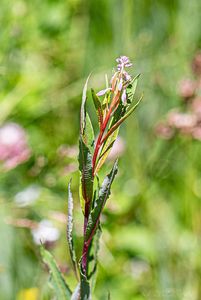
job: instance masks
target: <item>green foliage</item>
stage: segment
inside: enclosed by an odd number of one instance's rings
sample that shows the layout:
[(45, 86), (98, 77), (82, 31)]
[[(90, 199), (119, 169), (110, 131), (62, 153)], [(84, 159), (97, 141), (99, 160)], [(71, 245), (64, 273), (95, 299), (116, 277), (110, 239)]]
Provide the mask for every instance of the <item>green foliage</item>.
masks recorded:
[[(85, 137), (86, 121), (86, 107), (87, 93), (87, 89), (88, 81), (90, 76), (89, 75), (84, 86), (82, 95), (82, 99), (80, 115), (80, 132), (83, 137)], [(86, 138), (87, 140), (87, 137)]]
[(89, 149), (84, 142), (82, 138), (83, 137), (80, 137), (79, 146), (80, 151), (79, 152), (79, 169), (81, 173), (82, 193), (82, 195), (85, 200), (85, 201), (90, 202), (92, 198), (93, 192), (93, 184), (92, 165), (92, 155)]
[(93, 89), (91, 89), (92, 97), (93, 101), (96, 111), (98, 118), (99, 127), (101, 128), (101, 127), (103, 120), (103, 111), (101, 101)]
[[(42, 271), (39, 255), (32, 236), (32, 228), (23, 226), (37, 223), (44, 219), (49, 219), (60, 232), (60, 238), (49, 246), (66, 273), (70, 287), (75, 288), (77, 284), (72, 271), (70, 255), (65, 248), (66, 230), (64, 223), (66, 216), (66, 182), (73, 176), (72, 190), (74, 198), (74, 234), (78, 260), (81, 255), (82, 241), (81, 235), (83, 231), (77, 189), (79, 178), (75, 147), (78, 137), (78, 116), (80, 108), (81, 91), (87, 74), (93, 70), (93, 76), (90, 84), (96, 92), (103, 88), (105, 72), (110, 77), (114, 62), (114, 58), (123, 53), (129, 56), (133, 62), (133, 74), (142, 74), (134, 100), (140, 96), (138, 91), (144, 91), (144, 100), (135, 118), (129, 118), (119, 131), (121, 140), (124, 144), (124, 155), (119, 161), (119, 173), (113, 184), (111, 199), (103, 213), (103, 231), (96, 286), (93, 296), (93, 300), (106, 299), (109, 290), (112, 299), (119, 300), (130, 299), (139, 300), (156, 299), (201, 299), (200, 260), (200, 222), (201, 196), (200, 183), (201, 165), (200, 161), (201, 151), (200, 142), (178, 136), (173, 140), (161, 140), (154, 134), (154, 126), (171, 109), (178, 105), (183, 110), (183, 103), (178, 96), (179, 81), (184, 78), (191, 78), (191, 60), (195, 53), (201, 46), (201, 4), (200, 0), (152, 1), (109, 1), (105, 0), (84, 2), (79, 0), (38, 1), (10, 0), (2, 0), (0, 12), (1, 23), (0, 76), (0, 123), (15, 122), (25, 128), (32, 155), (29, 161), (7, 172), (0, 172), (0, 203), (1, 207), (0, 228), (1, 241), (0, 246), (0, 299), (25, 300), (34, 299), (30, 289), (35, 288), (38, 293), (37, 299), (51, 300), (54, 296), (46, 283), (47, 273)], [(17, 204), (16, 200), (20, 193), (33, 184), (39, 188), (40, 194), (34, 202), (22, 207)], [(92, 123), (96, 123), (91, 104), (87, 101), (88, 110)], [(99, 172), (100, 183), (105, 176), (107, 169), (103, 167)], [(103, 101), (103, 109), (109, 100), (108, 94)], [(107, 164), (112, 164), (110, 156)], [(97, 134), (97, 129), (95, 124), (94, 129)]]
[(138, 79), (140, 75), (139, 73), (136, 77), (135, 75), (135, 79), (134, 77), (130, 85), (127, 87), (126, 92), (128, 96), (128, 103), (132, 103), (132, 101), (133, 101), (137, 86), (138, 82)]
[(94, 233), (98, 225), (98, 223), (100, 216), (101, 213), (110, 194), (110, 192), (111, 186), (116, 174), (117, 174), (117, 161), (116, 161), (111, 171), (106, 177), (103, 182), (98, 194), (97, 199), (95, 199), (94, 207), (90, 213), (86, 230), (85, 240), (88, 242)]
[(42, 245), (41, 247), (41, 254), (44, 262), (48, 267), (50, 273), (55, 292), (58, 300), (67, 300), (71, 298), (71, 291), (67, 284), (55, 261), (52, 255), (47, 250), (46, 251)]

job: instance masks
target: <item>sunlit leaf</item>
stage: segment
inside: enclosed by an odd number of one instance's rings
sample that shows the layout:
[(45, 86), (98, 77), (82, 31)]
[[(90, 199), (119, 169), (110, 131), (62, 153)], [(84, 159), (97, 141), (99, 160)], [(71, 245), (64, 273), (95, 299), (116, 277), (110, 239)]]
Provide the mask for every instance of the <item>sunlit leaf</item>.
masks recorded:
[(86, 107), (85, 103), (86, 105), (87, 95), (87, 91), (88, 81), (90, 77), (90, 75), (88, 76), (83, 89), (82, 98), (81, 108), (80, 115), (80, 128), (81, 134), (84, 134), (84, 132), (86, 121)]
[(82, 174), (80, 171), (79, 189), (79, 195), (80, 205), (83, 213), (84, 215), (85, 207), (85, 200), (83, 196), (82, 185)]
[(103, 114), (101, 102), (99, 98), (96, 94), (93, 89), (91, 89), (92, 97), (96, 111), (98, 118), (99, 125), (100, 129), (103, 122)]

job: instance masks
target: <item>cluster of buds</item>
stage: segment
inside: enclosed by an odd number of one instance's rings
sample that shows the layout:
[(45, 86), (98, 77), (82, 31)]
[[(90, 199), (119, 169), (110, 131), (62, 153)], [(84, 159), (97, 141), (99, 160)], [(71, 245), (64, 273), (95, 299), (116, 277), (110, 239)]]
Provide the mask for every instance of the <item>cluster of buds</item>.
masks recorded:
[(115, 95), (116, 103), (113, 104), (119, 105), (118, 104), (117, 98), (119, 100), (121, 94), (121, 98), (123, 105), (126, 105), (127, 103), (127, 98), (126, 89), (130, 83), (131, 83), (132, 79), (131, 75), (126, 71), (126, 68), (128, 68), (132, 66), (132, 64), (129, 59), (129, 58), (125, 56), (122, 56), (116, 59), (116, 60), (118, 64), (117, 66), (117, 70), (113, 75), (111, 79), (111, 87), (105, 88), (107, 89), (102, 90), (97, 93), (97, 96), (101, 96), (105, 95), (107, 91), (112, 91)]
[(179, 96), (181, 97), (183, 104), (182, 109), (177, 108), (168, 112), (164, 120), (158, 123), (156, 127), (156, 134), (161, 137), (165, 139), (169, 139), (173, 138), (177, 134), (186, 135), (191, 137), (197, 140), (201, 140), (201, 52), (198, 52), (195, 56), (192, 63), (192, 69), (194, 77), (194, 80), (190, 79), (185, 79), (180, 82), (179, 87)]

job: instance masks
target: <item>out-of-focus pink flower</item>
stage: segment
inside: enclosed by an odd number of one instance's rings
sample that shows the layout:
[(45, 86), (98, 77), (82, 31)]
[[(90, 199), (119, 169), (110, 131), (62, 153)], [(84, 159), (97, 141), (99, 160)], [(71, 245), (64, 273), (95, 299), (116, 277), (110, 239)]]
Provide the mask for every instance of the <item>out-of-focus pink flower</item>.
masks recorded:
[(29, 159), (31, 152), (27, 142), (27, 138), (24, 129), (17, 124), (13, 123), (7, 123), (0, 128), (0, 160), (3, 164), (3, 168), (6, 170), (12, 169)]
[(196, 86), (195, 82), (189, 79), (186, 79), (182, 80), (179, 84), (179, 94), (182, 98), (187, 99), (193, 97), (195, 93), (196, 87)]
[(192, 69), (195, 75), (196, 75), (200, 76), (201, 74), (201, 52), (198, 52), (193, 59), (192, 64)]
[(119, 157), (124, 153), (125, 149), (125, 141), (119, 136), (118, 136), (112, 148), (110, 154), (109, 152), (108, 159), (110, 160), (114, 160)]
[(79, 150), (78, 152), (78, 147), (75, 145), (70, 146), (66, 145), (61, 145), (57, 150), (58, 155), (62, 158), (67, 158), (65, 157), (72, 158), (76, 158), (78, 154)]
[(198, 94), (200, 92), (201, 88), (201, 76), (197, 81), (196, 86), (197, 84), (197, 88)]
[(195, 115), (194, 114), (186, 113), (182, 113), (175, 110), (176, 111), (171, 111), (168, 115), (167, 121), (169, 126), (174, 127), (172, 128), (183, 129), (188, 129), (193, 127), (196, 125), (197, 119)]
[(200, 126), (196, 126), (198, 127), (193, 128), (192, 133), (192, 137), (197, 140), (201, 141), (201, 127)]
[(161, 122), (156, 125), (155, 130), (156, 135), (164, 139), (168, 139), (167, 140), (172, 138), (174, 133), (174, 132), (173, 128), (169, 126), (166, 123), (162, 122)]
[(65, 176), (69, 174), (70, 173), (75, 172), (77, 169), (77, 164), (72, 162), (72, 163), (67, 164), (69, 165), (64, 166), (63, 170), (62, 168), (60, 175), (61, 173), (61, 176)]
[(197, 116), (198, 120), (201, 120), (201, 97), (196, 97), (193, 101), (191, 105), (192, 112)]

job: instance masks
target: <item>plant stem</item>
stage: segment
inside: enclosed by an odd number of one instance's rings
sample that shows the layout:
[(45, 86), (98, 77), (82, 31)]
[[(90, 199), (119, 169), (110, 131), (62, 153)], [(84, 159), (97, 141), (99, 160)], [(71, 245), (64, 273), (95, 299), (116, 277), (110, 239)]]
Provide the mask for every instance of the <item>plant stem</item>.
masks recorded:
[[(115, 107), (116, 103), (117, 102), (119, 97), (119, 93), (117, 93), (114, 97), (111, 104), (104, 121), (101, 127), (100, 131), (96, 144), (93, 156), (92, 163), (92, 172), (93, 178), (95, 175), (95, 171), (96, 163), (99, 151), (101, 146), (103, 142), (102, 138), (109, 121), (114, 107)], [(87, 258), (89, 246), (93, 237), (95, 230), (94, 231), (89, 240), (84, 242), (82, 254), (82, 265), (85, 276), (87, 276)], [(89, 211), (89, 206), (90, 204), (87, 200), (85, 203), (85, 208), (84, 227), (84, 236), (85, 236), (87, 224), (88, 223)]]

